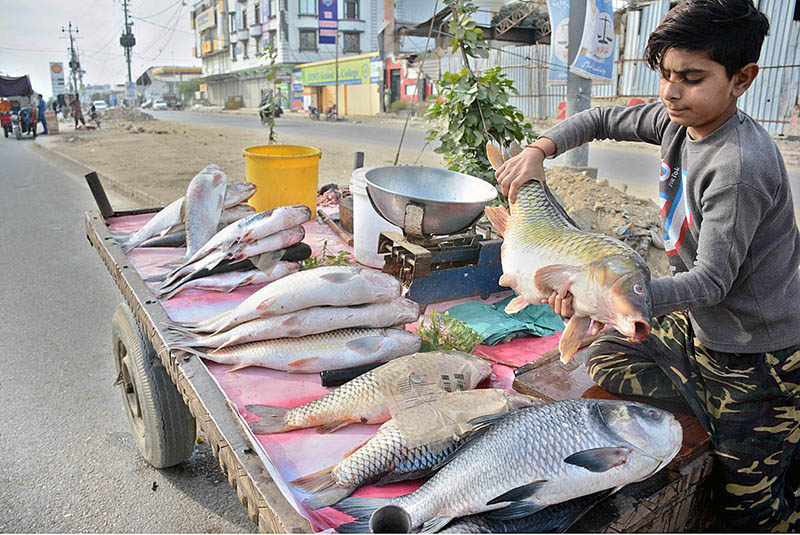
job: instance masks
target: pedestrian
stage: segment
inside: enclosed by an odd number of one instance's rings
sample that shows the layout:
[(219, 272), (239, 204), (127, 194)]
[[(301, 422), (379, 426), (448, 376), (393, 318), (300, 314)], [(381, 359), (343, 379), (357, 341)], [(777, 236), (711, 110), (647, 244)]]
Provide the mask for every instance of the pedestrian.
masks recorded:
[(38, 101), (37, 105), (38, 111), (37, 121), (42, 124), (43, 128), (43, 134), (48, 135), (48, 130), (45, 115), (45, 111), (47, 107), (42, 95), (38, 93)]
[(85, 126), (86, 123), (82, 114), (81, 105), (80, 101), (79, 94), (74, 94), (70, 103), (74, 119), (75, 125), (75, 129), (79, 128), (78, 127), (78, 122)]
[[(594, 108), (575, 115), (552, 128), (495, 173), (501, 189), (514, 202), (521, 185), (532, 179), (545, 180), (543, 160), (595, 139), (638, 141), (661, 145), (660, 199), (667, 258), (674, 275), (652, 280), (651, 295), (654, 314), (649, 337), (636, 344), (612, 329), (588, 348), (587, 372), (598, 385), (615, 394), (643, 396), (687, 404), (709, 434), (715, 455), (713, 500), (723, 527), (734, 531), (798, 531), (800, 518), (791, 480), (798, 465), (792, 465), (800, 431), (800, 241), (785, 165), (773, 139), (758, 123), (737, 108), (737, 101), (757, 77), (759, 53), (770, 22), (749, 0), (687, 0), (670, 10), (650, 37), (644, 54), (649, 66), (660, 73), (659, 102), (630, 107)], [(572, 295), (564, 291), (547, 300), (555, 313), (572, 317)]]
[(58, 111), (58, 100), (57, 96), (55, 96), (51, 106), (54, 113), (57, 115)]

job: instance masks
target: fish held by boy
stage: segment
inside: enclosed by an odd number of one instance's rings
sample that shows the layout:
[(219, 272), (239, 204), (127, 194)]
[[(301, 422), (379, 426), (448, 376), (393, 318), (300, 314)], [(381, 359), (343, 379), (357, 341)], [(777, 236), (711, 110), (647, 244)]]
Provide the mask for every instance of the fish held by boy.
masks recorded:
[(231, 346), (206, 352), (193, 348), (178, 345), (172, 348), (185, 351), (218, 363), (233, 365), (228, 373), (252, 366), (259, 366), (291, 373), (316, 373), (326, 370), (335, 370), (379, 362), (385, 362), (397, 357), (414, 353), (419, 350), (421, 343), (419, 336), (403, 329), (343, 329), (297, 338), (284, 338), (260, 341)]
[(492, 364), (472, 354), (455, 351), (436, 351), (414, 354), (396, 358), (347, 382), (326, 395), (297, 407), (281, 407), (266, 405), (248, 405), (246, 410), (262, 418), (252, 423), (251, 428), (255, 434), (266, 434), (281, 433), (298, 429), (317, 427), (319, 433), (328, 433), (353, 423), (380, 424), (391, 418), (390, 409), (399, 405), (394, 396), (401, 392), (406, 396), (420, 388), (422, 395), (441, 390), (449, 392), (473, 389), (491, 375)]
[[(532, 406), (543, 402), (532, 397), (501, 389), (481, 389), (460, 392), (446, 393), (428, 403), (417, 406), (397, 416), (383, 424), (372, 438), (348, 454), (337, 464), (290, 482), (292, 486), (311, 494), (303, 503), (312, 510), (331, 505), (350, 495), (359, 487), (373, 483), (380, 485), (428, 476), (449, 459), (475, 427), (470, 421), (483, 416), (506, 413), (513, 410)], [(397, 422), (405, 419), (412, 427)]]
[[(617, 330), (634, 341), (642, 341), (649, 335), (652, 312), (652, 297), (649, 268), (639, 254), (621, 241), (604, 235), (581, 231), (553, 198), (546, 184), (533, 179), (521, 188), (509, 215), (503, 207), (489, 207), (484, 210), (492, 225), (504, 238), (501, 253), (503, 272), (498, 284), (513, 288), (519, 295), (506, 306), (506, 313), (516, 313), (530, 304), (539, 304), (555, 291), (560, 295), (572, 294), (575, 313), (565, 328), (559, 343), (562, 362), (568, 362), (577, 351), (592, 321), (614, 326)], [(487, 146), (487, 154), (494, 167), (498, 168), (504, 160), (500, 148), (490, 142)]]
[(548, 506), (607, 489), (617, 488), (646, 479), (668, 464), (681, 448), (683, 428), (670, 413), (641, 403), (598, 399), (572, 399), (521, 409), (510, 414), (483, 418), (485, 423), (503, 419), (483, 433), (476, 430), (454, 458), (417, 490), (407, 495), (389, 499), (349, 497), (335, 505), (336, 509), (355, 517), (355, 521), (337, 527), (338, 533), (366, 532), (369, 522), (379, 522), (392, 527), (391, 531), (402, 532), (421, 527), (423, 532), (437, 532), (454, 518), (489, 511), (492, 518), (509, 520), (530, 515)]

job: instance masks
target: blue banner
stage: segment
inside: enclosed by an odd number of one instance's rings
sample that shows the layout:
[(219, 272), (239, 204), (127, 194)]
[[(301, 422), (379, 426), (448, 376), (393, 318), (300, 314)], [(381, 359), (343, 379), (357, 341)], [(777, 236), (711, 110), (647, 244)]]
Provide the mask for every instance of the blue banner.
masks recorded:
[(318, 14), (319, 12), (318, 26), (319, 44), (336, 44), (336, 35), (338, 27), (338, 17), (337, 0), (318, 0)]
[(591, 79), (596, 82), (605, 83), (611, 82), (614, 69), (614, 57), (615, 41), (613, 8), (611, 0), (590, 0), (587, 5), (583, 34), (579, 51), (569, 70), (582, 77)]
[(567, 80), (568, 67), (569, 21), (569, 0), (547, 0), (547, 4), (551, 27), (551, 35), (550, 56), (548, 74), (548, 83), (558, 85), (566, 84)]

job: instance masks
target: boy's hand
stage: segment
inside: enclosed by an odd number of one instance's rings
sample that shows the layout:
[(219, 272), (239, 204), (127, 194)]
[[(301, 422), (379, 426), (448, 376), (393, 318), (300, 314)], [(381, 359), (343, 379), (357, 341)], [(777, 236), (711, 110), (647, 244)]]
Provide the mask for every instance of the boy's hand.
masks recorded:
[(545, 176), (543, 164), (545, 156), (542, 148), (526, 147), (519, 155), (504, 162), (497, 171), (495, 175), (502, 192), (508, 197), (511, 204), (515, 203), (517, 194), (522, 185), (531, 180), (545, 181)]

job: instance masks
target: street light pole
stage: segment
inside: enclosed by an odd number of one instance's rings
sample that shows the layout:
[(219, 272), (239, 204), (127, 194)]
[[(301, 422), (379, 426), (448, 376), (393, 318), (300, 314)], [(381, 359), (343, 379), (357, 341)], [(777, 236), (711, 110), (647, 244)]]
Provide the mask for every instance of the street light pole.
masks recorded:
[(335, 89), (336, 93), (335, 98), (335, 109), (334, 118), (338, 120), (338, 110), (339, 112), (338, 103), (338, 66), (338, 54), (339, 36), (340, 32), (337, 28), (335, 35)]

